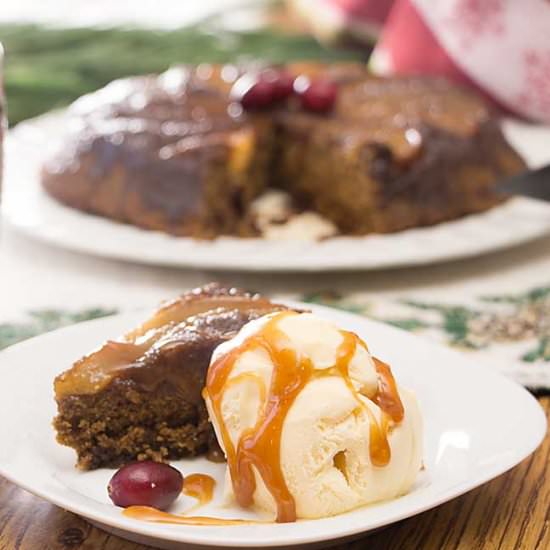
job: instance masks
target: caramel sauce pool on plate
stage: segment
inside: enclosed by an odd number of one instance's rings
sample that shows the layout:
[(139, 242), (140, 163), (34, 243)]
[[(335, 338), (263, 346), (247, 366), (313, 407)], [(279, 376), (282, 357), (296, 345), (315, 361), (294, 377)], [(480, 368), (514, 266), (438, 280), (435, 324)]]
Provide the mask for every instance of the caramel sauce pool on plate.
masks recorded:
[(205, 516), (189, 516), (173, 514), (145, 506), (133, 506), (126, 508), (122, 513), (129, 518), (150, 522), (173, 524), (203, 526), (218, 526), (239, 525), (261, 523), (263, 522), (250, 520), (232, 519), (217, 518)]
[[(123, 511), (124, 515), (130, 518), (151, 522), (203, 526), (214, 526), (235, 525), (253, 523), (257, 523), (247, 520), (216, 518), (205, 516), (192, 516), (168, 513), (148, 506), (130, 506)], [(184, 477), (182, 493), (198, 500), (198, 507), (207, 504), (212, 500), (216, 482), (211, 476), (204, 474), (191, 474)]]
[(191, 474), (184, 477), (182, 493), (193, 498), (197, 499), (198, 503), (200, 506), (208, 504), (212, 500), (216, 482), (212, 477), (204, 474)]

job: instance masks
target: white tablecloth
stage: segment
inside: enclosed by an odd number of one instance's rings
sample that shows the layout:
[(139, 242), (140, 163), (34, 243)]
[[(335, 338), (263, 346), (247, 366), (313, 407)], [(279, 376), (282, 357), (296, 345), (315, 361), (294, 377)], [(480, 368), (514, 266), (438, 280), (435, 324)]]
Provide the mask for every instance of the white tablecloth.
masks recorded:
[[(501, 370), (529, 386), (550, 388), (550, 362), (524, 360), (523, 356), (538, 348), (545, 339), (550, 316), (550, 298), (546, 299), (545, 287), (550, 285), (550, 237), (519, 248), (471, 260), (418, 268), (376, 272), (267, 275), (180, 270), (130, 264), (85, 256), (36, 243), (3, 226), (0, 241), (0, 323), (23, 321), (30, 311), (53, 308), (76, 312), (86, 308), (100, 307), (121, 310), (149, 307), (190, 287), (217, 280), (279, 296), (298, 297), (308, 296), (356, 310), (380, 319), (408, 325), (412, 315), (414, 325), (427, 320), (431, 326), (419, 329), (420, 335), (451, 344), (456, 338), (437, 308), (454, 306), (484, 312), (477, 324), (484, 321), (490, 312), (496, 311), (495, 322), (489, 316), (489, 326), (501, 321), (534, 324), (536, 328), (512, 330), (511, 337), (489, 338), (479, 350), (465, 349), (464, 344), (480, 338), (474, 331), (458, 343), (458, 349), (480, 363), (480, 368), (487, 366)], [(519, 296), (537, 288), (532, 297), (509, 304), (480, 302), (478, 298), (489, 295)], [(403, 304), (403, 300), (435, 305), (433, 309)]]

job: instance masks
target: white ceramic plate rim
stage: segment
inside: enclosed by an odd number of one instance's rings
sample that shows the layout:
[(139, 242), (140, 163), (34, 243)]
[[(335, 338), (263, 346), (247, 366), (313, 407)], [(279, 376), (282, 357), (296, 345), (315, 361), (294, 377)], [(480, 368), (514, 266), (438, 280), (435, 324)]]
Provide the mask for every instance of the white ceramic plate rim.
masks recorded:
[[(43, 160), (56, 145), (71, 120), (64, 111), (49, 114), (22, 123), (9, 133), (6, 145), (5, 187), (2, 208), (3, 216), (10, 225), (34, 239), (81, 253), (148, 264), (200, 268), (249, 271), (299, 271), (373, 269), (427, 264), (475, 256), (515, 246), (550, 233), (550, 205), (533, 199), (517, 198), (486, 212), (430, 227), (413, 229), (393, 234), (358, 237), (338, 237), (322, 241), (271, 241), (263, 239), (242, 239), (225, 237), (210, 241), (201, 241), (189, 238), (178, 238), (154, 231), (147, 231), (65, 207), (49, 197), (40, 187), (39, 170)], [(550, 160), (550, 154), (540, 145), (550, 139), (550, 128), (509, 122), (505, 125), (508, 136), (527, 158), (532, 168)]]
[[(192, 544), (227, 547), (278, 546), (313, 543), (348, 537), (392, 523), (434, 507), (466, 492), (507, 471), (534, 451), (541, 442), (546, 430), (546, 420), (542, 410), (535, 400), (525, 389), (488, 368), (469, 362), (456, 353), (394, 328), (361, 318), (352, 314), (310, 304), (290, 303), (296, 307), (309, 308), (343, 326), (361, 326), (361, 332), (368, 335), (369, 331), (377, 331), (398, 342), (400, 346), (415, 345), (452, 363), (459, 363), (464, 370), (464, 377), (468, 372), (476, 375), (476, 383), (511, 392), (522, 406), (522, 413), (529, 421), (533, 434), (502, 461), (485, 471), (484, 475), (467, 479), (449, 488), (437, 497), (415, 506), (404, 509), (381, 520), (358, 522), (356, 518), (346, 521), (353, 512), (326, 519), (287, 525), (270, 524), (268, 535), (256, 526), (248, 526), (240, 536), (230, 537), (242, 528), (231, 527), (232, 532), (221, 528), (212, 529), (207, 537), (194, 528), (180, 526), (177, 530), (168, 529), (162, 525), (140, 523), (112, 514), (113, 507), (99, 503), (68, 491), (61, 497), (48, 490), (45, 480), (40, 486), (27, 482), (24, 475), (11, 465), (7, 465), (0, 459), (0, 474), (32, 493), (66, 509), (99, 523), (128, 532), (167, 541), (184, 542)], [(130, 326), (144, 316), (135, 312), (84, 323), (35, 338), (12, 347), (0, 354), (0, 364), (9, 361), (9, 357), (27, 351), (40, 344), (52, 346), (61, 339), (65, 341), (72, 336), (83, 339), (88, 330), (105, 323), (108, 329), (111, 325)], [(405, 502), (406, 496), (389, 502), (373, 506)]]

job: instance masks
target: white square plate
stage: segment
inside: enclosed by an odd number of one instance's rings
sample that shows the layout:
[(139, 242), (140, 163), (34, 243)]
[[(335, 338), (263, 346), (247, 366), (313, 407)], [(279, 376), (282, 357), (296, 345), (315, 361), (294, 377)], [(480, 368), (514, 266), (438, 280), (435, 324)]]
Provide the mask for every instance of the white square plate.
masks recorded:
[[(0, 474), (29, 491), (124, 537), (166, 548), (177, 548), (183, 543), (205, 547), (283, 547), (288, 545), (323, 544), (329, 541), (357, 535), (416, 514), (453, 498), (505, 472), (529, 455), (540, 443), (546, 431), (546, 419), (536, 400), (520, 386), (482, 366), (468, 361), (458, 354), (396, 329), (355, 315), (309, 304), (293, 304), (316, 313), (361, 336), (375, 355), (390, 363), (399, 383), (417, 392), (425, 423), (424, 469), (410, 493), (397, 499), (365, 507), (336, 517), (285, 524), (264, 524), (215, 527), (168, 525), (142, 522), (122, 516), (121, 509), (111, 504), (107, 494), (107, 484), (114, 470), (104, 469), (82, 473), (74, 468), (74, 452), (57, 444), (51, 422), (56, 410), (53, 395), (53, 378), (75, 360), (104, 341), (126, 331), (145, 317), (143, 312), (120, 315), (72, 326), (25, 342), (0, 353), (0, 369), (3, 375), (0, 387)], [(198, 459), (177, 461), (174, 465), (185, 474), (201, 472), (212, 474), (221, 484), (225, 466)], [(244, 518), (252, 516), (238, 508), (221, 508), (219, 490), (212, 503), (194, 514)], [(187, 509), (192, 502), (181, 497), (175, 511)]]

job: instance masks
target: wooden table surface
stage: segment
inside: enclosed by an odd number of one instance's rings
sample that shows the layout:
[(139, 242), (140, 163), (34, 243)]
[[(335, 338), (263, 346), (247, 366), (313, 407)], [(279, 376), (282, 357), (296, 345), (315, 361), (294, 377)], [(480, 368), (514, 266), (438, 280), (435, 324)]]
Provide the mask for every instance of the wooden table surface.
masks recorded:
[[(541, 550), (550, 548), (550, 437), (547, 436), (542, 446), (530, 457), (511, 471), (475, 490), (437, 508), (391, 526), (358, 541), (337, 546), (338, 550), (381, 549), (385, 550), (418, 549), (472, 549)], [(144, 550), (148, 547), (128, 542), (92, 527), (80, 518), (36, 497), (0, 477), (0, 550)], [(550, 396), (539, 399), (550, 421)]]

